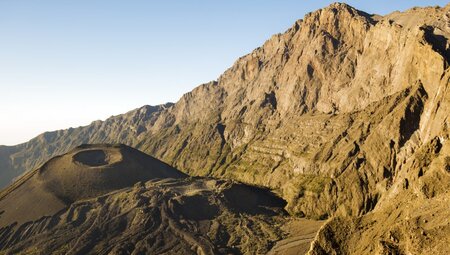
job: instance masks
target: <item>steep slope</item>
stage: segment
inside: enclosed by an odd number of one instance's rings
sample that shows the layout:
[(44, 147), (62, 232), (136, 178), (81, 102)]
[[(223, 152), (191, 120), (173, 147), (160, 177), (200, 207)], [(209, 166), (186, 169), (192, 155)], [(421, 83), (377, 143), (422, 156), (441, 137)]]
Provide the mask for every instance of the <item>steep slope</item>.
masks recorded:
[(441, 137), (433, 140), (415, 152), (406, 160), (405, 165), (393, 180), (392, 187), (372, 212), (360, 217), (337, 217), (332, 219), (321, 229), (312, 246), (310, 254), (450, 254), (450, 248), (448, 244), (450, 240), (450, 194), (448, 188), (450, 184), (450, 143), (447, 138)]
[[(126, 122), (116, 127), (122, 131), (142, 120), (144, 128), (140, 133), (124, 132), (119, 138), (115, 132), (104, 132), (110, 129), (109, 122), (70, 131), (61, 131), (13, 148), (3, 148), (1, 164), (11, 161), (12, 168), (22, 171), (77, 143), (122, 142), (136, 147), (192, 175), (205, 175), (229, 178), (273, 188), (288, 201), (288, 211), (316, 218), (326, 218), (332, 215), (361, 215), (371, 211), (393, 189), (393, 185), (402, 171), (409, 171), (404, 164), (411, 155), (437, 137), (448, 138), (449, 36), (449, 7), (416, 8), (403, 13), (394, 13), (385, 17), (370, 15), (344, 4), (336, 3), (305, 16), (284, 33), (273, 36), (261, 47), (241, 58), (216, 81), (205, 84), (184, 95), (176, 104), (159, 110), (144, 118), (124, 116)], [(130, 115), (140, 116), (138, 110)]]
[(171, 167), (139, 151), (123, 145), (86, 145), (77, 148), (69, 153), (52, 159), (36, 170), (22, 177), (0, 194), (0, 254), (223, 254), (257, 254), (266, 253), (274, 243), (285, 235), (281, 227), (289, 221), (289, 217), (283, 208), (287, 203), (265, 189), (249, 186), (236, 182), (202, 178), (191, 178)]

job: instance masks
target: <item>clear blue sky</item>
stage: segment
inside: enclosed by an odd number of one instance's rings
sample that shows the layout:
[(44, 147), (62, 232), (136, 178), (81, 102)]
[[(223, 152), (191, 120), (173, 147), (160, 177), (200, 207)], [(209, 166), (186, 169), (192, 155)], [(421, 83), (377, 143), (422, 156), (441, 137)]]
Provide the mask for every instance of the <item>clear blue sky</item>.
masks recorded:
[[(148, 104), (158, 104), (178, 100), (181, 95), (202, 83), (215, 79), (239, 57), (259, 46), (273, 34), (283, 32), (306, 13), (328, 5), (334, 1), (264, 0), (234, 0), (220, 1), (192, 0), (137, 1), (91, 0), (0, 0), (0, 144), (16, 144), (26, 141), (42, 132), (89, 124), (93, 120), (102, 119)], [(396, 10), (404, 10), (414, 6), (445, 5), (447, 1), (382, 0), (378, 1), (345, 1), (350, 5), (370, 13), (386, 14)]]

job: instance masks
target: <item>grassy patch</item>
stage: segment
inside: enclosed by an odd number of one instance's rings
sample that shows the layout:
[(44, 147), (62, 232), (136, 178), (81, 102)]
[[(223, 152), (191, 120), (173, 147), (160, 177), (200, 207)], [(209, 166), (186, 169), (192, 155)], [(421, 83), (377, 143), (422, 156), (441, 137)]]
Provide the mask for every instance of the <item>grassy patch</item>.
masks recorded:
[(297, 176), (296, 185), (299, 188), (298, 197), (300, 197), (304, 196), (307, 191), (318, 194), (322, 193), (327, 183), (331, 180), (330, 178), (321, 176), (308, 174), (309, 175), (302, 175), (298, 177)]

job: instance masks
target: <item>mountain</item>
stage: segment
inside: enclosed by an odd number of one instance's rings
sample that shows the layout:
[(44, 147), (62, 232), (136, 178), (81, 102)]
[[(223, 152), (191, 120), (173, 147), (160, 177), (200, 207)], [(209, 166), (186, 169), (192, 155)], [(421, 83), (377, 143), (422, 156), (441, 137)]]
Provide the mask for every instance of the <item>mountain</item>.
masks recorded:
[(153, 124), (160, 111), (174, 105), (168, 102), (168, 104), (156, 106), (144, 106), (140, 108), (121, 115), (111, 117), (105, 121), (94, 121), (89, 126), (44, 133), (26, 143), (15, 146), (0, 146), (0, 186), (3, 187), (9, 184), (15, 178), (20, 175), (26, 170), (30, 170), (34, 169), (54, 156), (63, 154), (82, 144), (108, 143), (112, 144), (116, 143), (133, 144), (139, 139), (138, 135), (144, 132), (148, 126)]
[(0, 227), (4, 227), (14, 223), (19, 224), (38, 219), (43, 216), (52, 215), (76, 201), (96, 197), (120, 189), (132, 186), (137, 182), (164, 178), (182, 178), (186, 175), (160, 161), (127, 146), (85, 145), (76, 148), (67, 154), (53, 158), (37, 169), (26, 174), (0, 193), (0, 209), (2, 213), (0, 219)]
[(139, 151), (123, 145), (83, 145), (66, 154), (54, 158), (19, 179), (0, 194), (0, 253), (5, 254), (189, 254), (268, 253), (271, 243), (281, 239), (283, 232), (280, 228), (290, 221), (283, 207), (287, 203), (266, 189), (254, 187), (231, 181), (218, 180), (209, 178), (191, 178), (162, 162)]
[(448, 253), (450, 227), (448, 209), (450, 174), (449, 132), (450, 98), (449, 88), (450, 80), (450, 6), (417, 8), (382, 16), (368, 14), (341, 3), (335, 3), (325, 8), (308, 14), (284, 33), (275, 35), (248, 55), (241, 57), (215, 81), (201, 85), (185, 95), (176, 104), (143, 108), (80, 128), (47, 133), (18, 146), (0, 147), (1, 179), (8, 180), (82, 143), (123, 143), (137, 148), (191, 175), (230, 179), (270, 188), (288, 202), (286, 210), (293, 215), (330, 220), (321, 230), (312, 245), (311, 254), (350, 253)]

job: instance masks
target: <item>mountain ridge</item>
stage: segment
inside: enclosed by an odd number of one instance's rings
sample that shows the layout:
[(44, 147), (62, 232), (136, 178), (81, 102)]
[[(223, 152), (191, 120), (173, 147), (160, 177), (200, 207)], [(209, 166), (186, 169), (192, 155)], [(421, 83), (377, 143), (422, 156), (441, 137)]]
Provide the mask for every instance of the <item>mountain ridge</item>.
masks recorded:
[[(450, 6), (440, 7), (415, 8), (382, 16), (369, 15), (344, 4), (333, 4), (328, 7), (308, 14), (284, 33), (273, 36), (260, 47), (240, 58), (215, 81), (203, 84), (183, 95), (177, 103), (142, 116), (138, 110), (103, 123), (97, 123), (79, 130), (67, 131), (17, 147), (3, 147), (0, 164), (11, 172), (29, 169), (53, 155), (64, 152), (78, 143), (120, 142), (137, 148), (191, 175), (227, 178), (271, 188), (288, 202), (287, 209), (291, 214), (319, 219), (362, 216), (388, 206), (387, 197), (395, 196), (404, 203), (409, 196), (428, 196), (432, 204), (434, 196), (445, 196), (446, 192), (437, 186), (433, 188), (432, 182), (447, 183), (447, 172), (435, 169), (445, 168), (448, 145), (450, 101), (448, 92), (450, 76), (449, 66)], [(332, 252), (334, 248), (325, 240), (317, 239), (316, 251)], [(388, 245), (384, 242), (378, 249), (405, 250), (403, 243)], [(423, 151), (436, 151), (425, 158), (431, 164), (419, 165)], [(330, 224), (331, 231), (339, 231)], [(416, 174), (420, 167), (423, 174)], [(416, 186), (418, 191), (409, 189)]]
[[(198, 87), (182, 96), (178, 103), (173, 105), (157, 106), (154, 111), (150, 111), (150, 115), (140, 114), (138, 109), (128, 113), (122, 119), (121, 115), (107, 120), (103, 125), (114, 125), (109, 122), (125, 121), (129, 123), (123, 123), (124, 128), (115, 133), (118, 137), (108, 137), (108, 134), (101, 136), (95, 136), (89, 133), (89, 130), (102, 129), (102, 125), (97, 121), (85, 128), (84, 135), (82, 132), (71, 136), (78, 136), (78, 143), (98, 142), (102, 143), (107, 142), (120, 142), (140, 148), (141, 147), (152, 155), (158, 156), (162, 159), (169, 157), (162, 152), (158, 151), (157, 145), (152, 145), (153, 148), (146, 148), (145, 142), (137, 141), (136, 136), (145, 134), (150, 136), (162, 129), (175, 129), (170, 132), (177, 132), (176, 128), (180, 123), (209, 122), (213, 125), (217, 126), (219, 122), (226, 122), (226, 119), (238, 119), (245, 124), (256, 126), (263, 123), (259, 123), (262, 118), (266, 118), (270, 121), (271, 116), (278, 114), (283, 118), (290, 112), (319, 112), (336, 114), (336, 113), (349, 111), (348, 106), (342, 106), (337, 100), (334, 102), (324, 102), (314, 95), (322, 95), (331, 93), (322, 90), (312, 93), (308, 89), (308, 87), (300, 88), (296, 84), (293, 88), (290, 86), (270, 85), (268, 90), (263, 91), (266, 103), (262, 102), (260, 106), (252, 103), (261, 98), (255, 98), (248, 90), (241, 90), (234, 98), (238, 100), (231, 99), (221, 103), (221, 100), (228, 95), (228, 91), (233, 89), (228, 86), (227, 80), (233, 79), (245, 83), (245, 80), (256, 75), (255, 72), (262, 72), (258, 69), (264, 69), (265, 62), (271, 64), (270, 60), (258, 59), (260, 54), (279, 56), (280, 47), (273, 44), (279, 45), (292, 39), (283, 39), (283, 37), (292, 37), (298, 33), (301, 40), (301, 36), (309, 34), (319, 42), (309, 44), (326, 47), (321, 54), (328, 54), (337, 55), (331, 51), (337, 50), (333, 40), (337, 40), (343, 49), (343, 53), (346, 59), (350, 58), (354, 59), (354, 55), (358, 50), (353, 48), (360, 48), (364, 45), (362, 40), (348, 48), (344, 40), (338, 38), (345, 38), (346, 33), (337, 31), (346, 30), (342, 28), (336, 29), (333, 20), (344, 20), (348, 22), (356, 21), (355, 27), (360, 34), (366, 34), (360, 30), (366, 30), (370, 26), (374, 26), (386, 22), (381, 21), (375, 23), (368, 14), (359, 11), (345, 4), (339, 3), (335, 3), (321, 10), (307, 14), (304, 19), (296, 22), (293, 27), (287, 30), (285, 34), (275, 35), (270, 39), (261, 47), (256, 49), (254, 52), (242, 57), (216, 81), (204, 84)], [(308, 80), (312, 83), (323, 84), (322, 81), (314, 81), (314, 76), (318, 76), (319, 71), (314, 69), (308, 61), (299, 61), (299, 64), (290, 65), (296, 70), (300, 69), (304, 76), (309, 77), (310, 72), (316, 72)], [(221, 140), (226, 132), (229, 137), (227, 143), (231, 143), (231, 147), (239, 146), (242, 142), (237, 142), (233, 137), (235, 132), (241, 133), (243, 128), (239, 126), (239, 130), (224, 131), (224, 135), (217, 131), (209, 131), (211, 135), (217, 137), (218, 143), (222, 144)], [(354, 65), (351, 60), (344, 60), (344, 62), (338, 61), (336, 65), (351, 66), (348, 69), (336, 68), (329, 70), (330, 71), (352, 75), (357, 79), (358, 74), (352, 70)], [(36, 138), (43, 140), (34, 142), (36, 144), (52, 144), (53, 137), (63, 136), (65, 135), (56, 133), (46, 133)], [(246, 118), (246, 111), (249, 112), (249, 107), (257, 108), (253, 112), (257, 111), (261, 118)], [(304, 98), (299, 104), (292, 104), (291, 96), (283, 100), (283, 96), (291, 94), (292, 92), (296, 93), (293, 98)], [(47, 158), (55, 154), (52, 149), (53, 146), (47, 146), (48, 152), (39, 157), (41, 162)], [(295, 55), (295, 50), (287, 48), (292, 52), (287, 59), (285, 52), (281, 54), (282, 62), (287, 61)], [(29, 169), (37, 165), (37, 161), (25, 162), (20, 170), (24, 168)], [(299, 77), (298, 75), (289, 70), (283, 77), (289, 84), (289, 77)], [(239, 111), (234, 110), (241, 98), (245, 100), (244, 107)], [(61, 150), (61, 144), (55, 147), (60, 148), (57, 153), (62, 153), (71, 148), (65, 145)], [(12, 158), (12, 165), (21, 165), (21, 163), (15, 163), (15, 160), (20, 161), (21, 156), (26, 158), (22, 155)], [(388, 26), (391, 29), (398, 29), (394, 23), (392, 24), (382, 24), (382, 27)], [(18, 145), (27, 149), (33, 146), (33, 142), (25, 145)], [(247, 136), (237, 135), (245, 142), (249, 140)], [(218, 109), (210, 109), (209, 105), (218, 105)], [(353, 110), (358, 110), (361, 103), (356, 102), (356, 106)], [(336, 19), (336, 13), (346, 17)], [(149, 118), (153, 118), (142, 126), (139, 122), (145, 122)], [(274, 82), (267, 82), (268, 78), (263, 77), (266, 85)], [(187, 169), (189, 173), (200, 171)], [(353, 30), (350, 30), (351, 39), (354, 35)], [(314, 55), (312, 61), (321, 56)], [(72, 129), (66, 131), (69, 137)], [(345, 86), (342, 91), (350, 91)], [(383, 96), (386, 96), (386, 91), (381, 91)], [(263, 93), (259, 92), (253, 94), (259, 96)], [(348, 82), (342, 80), (341, 84), (347, 84)], [(11, 146), (5, 150), (14, 150)], [(391, 94), (395, 93), (399, 89), (395, 89)], [(368, 101), (375, 101), (380, 99), (378, 98)], [(210, 100), (206, 102), (195, 100)], [(327, 65), (327, 69), (334, 64)], [(244, 91), (248, 95), (241, 95)], [(324, 29), (319, 26), (323, 23)], [(305, 53), (298, 56), (302, 58)], [(274, 90), (281, 91), (276, 94)], [(260, 66), (255, 69), (255, 64)], [(321, 73), (326, 72), (326, 70), (321, 70)], [(243, 116), (237, 116), (238, 112)], [(237, 74), (241, 77), (236, 79)], [(347, 79), (344, 74), (344, 80), (349, 80)], [(179, 143), (183, 144), (182, 138)], [(344, 23), (343, 28), (348, 25)], [(68, 142), (68, 144), (79, 145)], [(280, 93), (282, 96), (275, 96)], [(62, 140), (69, 140), (66, 137)], [(277, 52), (272, 51), (277, 48)], [(251, 85), (255, 81), (250, 81)], [(363, 103), (364, 107), (368, 103)], [(173, 160), (168, 160), (171, 164)], [(298, 45), (301, 43), (291, 44)], [(298, 68), (297, 65), (303, 66)], [(303, 31), (300, 27), (304, 27)], [(263, 108), (262, 112), (259, 108)], [(28, 161), (30, 157), (26, 157)]]

